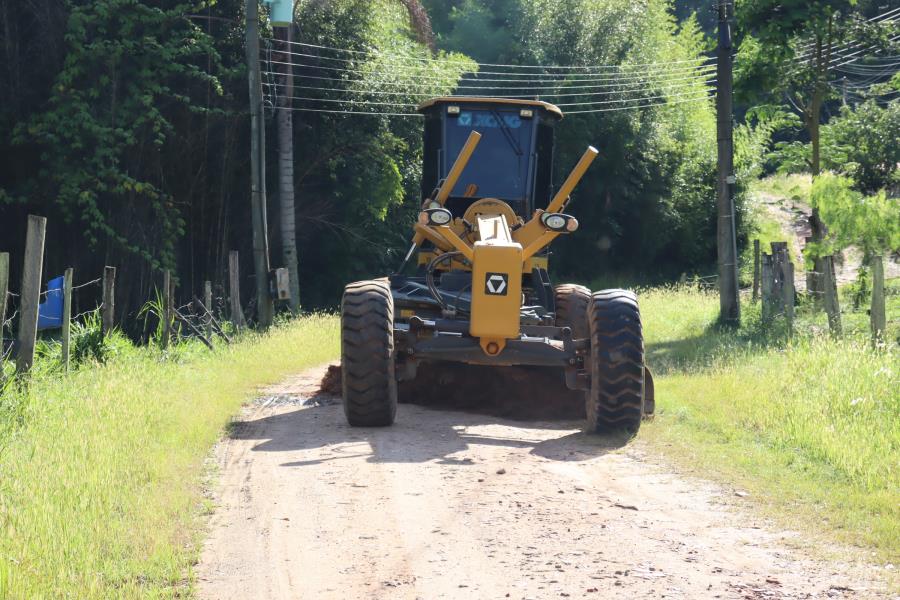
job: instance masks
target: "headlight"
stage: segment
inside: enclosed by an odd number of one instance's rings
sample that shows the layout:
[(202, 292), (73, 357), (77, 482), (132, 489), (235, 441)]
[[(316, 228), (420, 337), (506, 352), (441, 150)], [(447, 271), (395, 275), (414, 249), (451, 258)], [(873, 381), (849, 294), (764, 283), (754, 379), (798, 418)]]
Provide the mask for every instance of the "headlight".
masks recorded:
[(541, 220), (545, 227), (550, 230), (561, 233), (573, 232), (578, 229), (579, 224), (577, 220), (572, 216), (560, 213), (545, 213), (541, 215)]
[(566, 224), (566, 219), (559, 215), (555, 214), (551, 214), (544, 220), (544, 224), (550, 229), (558, 231), (564, 229)]
[(418, 219), (419, 223), (423, 225), (442, 226), (449, 224), (452, 220), (452, 215), (449, 210), (442, 208), (430, 208), (421, 212)]

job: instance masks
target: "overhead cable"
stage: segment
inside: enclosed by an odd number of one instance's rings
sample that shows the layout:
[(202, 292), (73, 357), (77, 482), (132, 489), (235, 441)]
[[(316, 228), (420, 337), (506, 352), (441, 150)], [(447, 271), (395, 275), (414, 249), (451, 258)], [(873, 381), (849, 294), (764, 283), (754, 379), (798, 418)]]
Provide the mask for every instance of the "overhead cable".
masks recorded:
[[(557, 92), (542, 93), (537, 95), (552, 97), (579, 97), (603, 95), (614, 93), (638, 93), (643, 89), (653, 89), (657, 88), (672, 90), (691, 88), (701, 85), (712, 85), (717, 81), (715, 77), (691, 79), (680, 83), (668, 82), (644, 82), (619, 86), (601, 86), (591, 87), (596, 91), (580, 92), (566, 92), (564, 88)], [(372, 90), (364, 89), (326, 87), (301, 84), (295, 82), (289, 87), (318, 91), (345, 93), (353, 93), (362, 95), (432, 97), (434, 93), (420, 92)], [(286, 83), (277, 80), (281, 78), (278, 73), (267, 71), (263, 74), (276, 81), (264, 81), (261, 85), (278, 88), (288, 87)], [(491, 94), (484, 97), (504, 97), (504, 94)], [(535, 94), (519, 93), (511, 96), (530, 96)], [(625, 88), (632, 88), (636, 86), (643, 86), (637, 89), (622, 89)], [(342, 80), (330, 80), (338, 84)], [(462, 91), (468, 88), (455, 88)]]
[[(568, 66), (546, 65), (523, 65), (488, 63), (474, 63), (480, 66), (516, 69), (575, 70), (619, 69), (624, 65), (580, 65)], [(369, 51), (354, 50), (343, 48), (338, 48), (295, 41), (277, 40), (282, 43), (287, 43), (292, 45), (357, 55), (365, 55), (388, 56), (383, 53), (375, 50)], [(430, 59), (426, 58), (395, 56), (397, 59), (428, 63), (457, 64), (464, 66), (471, 64), (467, 61), (456, 61), (449, 59)], [(642, 63), (629, 63), (623, 66), (635, 67), (658, 66), (689, 63), (696, 63), (698, 59), (685, 59), (669, 61), (658, 61)]]
[[(607, 71), (580, 73), (515, 73), (496, 71), (486, 71), (479, 68), (474, 70), (466, 70), (462, 73), (472, 73), (478, 75), (493, 75), (510, 77), (525, 76), (532, 78), (559, 78), (573, 76), (583, 77), (606, 76), (616, 76), (615, 72)], [(358, 65), (359, 61), (352, 59), (330, 57), (306, 53), (293, 52), (275, 49), (267, 49), (268, 54), (273, 54), (294, 56), (303, 59), (314, 59), (345, 64)], [(680, 66), (674, 66), (670, 63), (658, 63), (653, 67), (667, 73), (674, 73), (694, 70), (706, 67), (714, 67), (714, 64), (704, 64), (710, 61), (695, 59), (692, 65)], [(412, 70), (420, 74), (425, 66), (404, 65), (396, 66), (391, 65), (391, 70)], [(619, 66), (619, 71), (638, 67), (642, 65), (623, 64)], [(315, 68), (328, 68), (316, 64)], [(439, 66), (444, 66), (449, 63), (441, 62)]]
[[(597, 77), (565, 79), (549, 81), (530, 79), (508, 79), (469, 77), (459, 77), (454, 79), (465, 82), (515, 83), (545, 84), (552, 83), (587, 83), (612, 82), (642, 77), (647, 77), (650, 72)], [(280, 61), (272, 59), (263, 59), (268, 63), (340, 73), (351, 73), (369, 75), (387, 75), (394, 76), (398, 74), (397, 70), (361, 69), (312, 65), (301, 63)], [(678, 74), (684, 72), (705, 73), (715, 71), (716, 65), (707, 65), (671, 73)], [(447, 79), (436, 75), (430, 76), (420, 72), (410, 75), (419, 80), (442, 82)], [(659, 76), (664, 76), (670, 72), (665, 71), (655, 73)]]

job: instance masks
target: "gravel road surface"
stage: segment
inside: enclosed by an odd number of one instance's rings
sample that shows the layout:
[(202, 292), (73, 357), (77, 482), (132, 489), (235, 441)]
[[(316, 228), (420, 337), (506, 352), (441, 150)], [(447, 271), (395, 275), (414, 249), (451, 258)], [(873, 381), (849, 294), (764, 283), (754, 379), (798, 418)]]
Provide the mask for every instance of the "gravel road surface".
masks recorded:
[(795, 548), (798, 534), (773, 530), (733, 490), (678, 475), (637, 444), (582, 435), (579, 422), (529, 422), (402, 404), (395, 427), (382, 430), (348, 428), (338, 399), (316, 394), (324, 367), (292, 378), (247, 408), (215, 453), (221, 472), (210, 530), (196, 574), (201, 599), (383, 599), (716, 598), (886, 598), (873, 569), (811, 559)]

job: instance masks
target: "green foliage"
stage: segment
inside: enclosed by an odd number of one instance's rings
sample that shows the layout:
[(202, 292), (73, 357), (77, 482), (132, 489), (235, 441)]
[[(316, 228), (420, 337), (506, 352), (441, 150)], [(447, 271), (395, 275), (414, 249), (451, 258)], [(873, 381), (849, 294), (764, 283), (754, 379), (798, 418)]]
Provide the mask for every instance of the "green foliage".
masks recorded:
[[(296, 127), (295, 154), (297, 167), (298, 212), (301, 265), (301, 289), (306, 290), (304, 305), (314, 306), (333, 303), (348, 280), (381, 275), (395, 268), (409, 243), (409, 230), (420, 202), (419, 181), (421, 166), (421, 120), (380, 115), (348, 117), (323, 113), (299, 113), (303, 127)], [(439, 53), (447, 61), (417, 61), (433, 58), (410, 29), (408, 12), (400, 3), (389, 1), (337, 0), (325, 3), (305, 3), (298, 6), (296, 19), (304, 25), (297, 40), (306, 43), (364, 51), (352, 68), (360, 70), (361, 78), (336, 85), (355, 91), (361, 104), (345, 108), (364, 112), (369, 110), (364, 101), (386, 101), (382, 93), (390, 93), (390, 101), (407, 106), (419, 104), (424, 95), (443, 95), (451, 92), (463, 71), (476, 69), (474, 63), (464, 55)], [(313, 67), (303, 70), (315, 76), (331, 77), (333, 73)], [(398, 108), (397, 112), (413, 112), (408, 108)]]
[(890, 102), (882, 106), (873, 98), (854, 107), (844, 106), (839, 115), (823, 128), (823, 137), (827, 138), (832, 146), (841, 150), (833, 155), (826, 155), (825, 167), (844, 174), (853, 179), (858, 189), (864, 192), (874, 192), (900, 182), (900, 141), (900, 102)]
[(137, 314), (137, 319), (142, 321), (142, 331), (146, 333), (152, 322), (155, 327), (150, 335), (150, 340), (155, 340), (161, 344), (164, 335), (165, 317), (165, 301), (162, 292), (158, 289), (154, 289), (153, 298), (144, 303), (139, 310)]
[[(702, 95), (703, 85), (695, 80), (673, 90), (666, 73), (646, 68), (646, 63), (677, 61), (696, 61), (699, 66), (708, 43), (694, 18), (677, 25), (666, 2), (652, 1), (638, 9), (635, 5), (609, 0), (569, 0), (562, 4), (545, 0), (522, 0), (521, 9), (507, 17), (523, 47), (515, 62), (530, 64), (585, 65), (618, 64), (623, 75), (648, 77), (649, 81), (639, 95), (632, 89), (611, 90), (601, 101), (627, 101), (641, 95), (668, 97), (673, 103), (636, 110), (568, 115), (559, 125), (556, 182), (566, 176), (588, 143), (598, 146), (600, 155), (575, 192), (571, 209), (583, 223), (578, 235), (561, 240), (554, 247), (554, 270), (587, 278), (605, 270), (625, 268), (656, 271), (701, 269), (715, 260), (715, 121), (711, 105), (705, 102), (677, 103), (686, 95)], [(738, 205), (743, 206), (744, 194), (738, 194)], [(742, 239), (746, 237), (740, 221)]]
[[(66, 221), (82, 226), (86, 240), (95, 247), (102, 240), (112, 240), (120, 249), (137, 254), (154, 265), (174, 265), (176, 242), (186, 226), (158, 169), (169, 138), (176, 135), (174, 118), (186, 112), (205, 110), (187, 94), (191, 86), (200, 86), (220, 95), (220, 82), (205, 70), (208, 62), (217, 66), (219, 57), (208, 36), (185, 16), (186, 5), (172, 0), (154, 6), (130, 0), (103, 0), (71, 5), (65, 38), (65, 59), (43, 108), (15, 129), (12, 142), (21, 147), (35, 146), (40, 149), (42, 168), (28, 193), (54, 197)], [(135, 226), (138, 219), (154, 222), (154, 230)]]
[(116, 329), (104, 336), (102, 328), (102, 317), (98, 308), (84, 316), (82, 321), (73, 321), (70, 326), (71, 344), (71, 359), (76, 366), (85, 363), (104, 363), (114, 357), (127, 352), (132, 348), (130, 341)]
[[(900, 155), (900, 104), (893, 101), (882, 107), (876, 99), (870, 99), (856, 106), (842, 106), (839, 115), (821, 128), (822, 167), (853, 179), (857, 188), (864, 192), (873, 192), (893, 185), (900, 181), (898, 166)], [(812, 152), (810, 144), (796, 141), (779, 141), (768, 157), (780, 173), (802, 173), (810, 170)]]
[(775, 105), (759, 105), (748, 110), (745, 116), (744, 123), (738, 125), (734, 130), (735, 148), (735, 164), (737, 172), (739, 178), (748, 181), (757, 180), (764, 172), (766, 163), (770, 156), (769, 152), (774, 136), (780, 132), (801, 127), (801, 121), (796, 115), (788, 111), (785, 106)]
[(440, 38), (441, 45), (472, 57), (481, 62), (495, 62), (516, 54), (517, 43), (510, 28), (510, 15), (514, 14), (518, 7), (518, 0), (500, 0), (488, 3), (478, 0), (463, 0), (461, 4), (449, 7), (449, 32)]
[(868, 197), (853, 189), (853, 181), (847, 178), (825, 173), (814, 180), (810, 196), (812, 206), (818, 209), (823, 222), (828, 226), (829, 236), (820, 243), (807, 245), (808, 257), (824, 256), (841, 250), (851, 245), (860, 246), (867, 255), (882, 254), (900, 249), (900, 204), (895, 200), (888, 199), (884, 191)]

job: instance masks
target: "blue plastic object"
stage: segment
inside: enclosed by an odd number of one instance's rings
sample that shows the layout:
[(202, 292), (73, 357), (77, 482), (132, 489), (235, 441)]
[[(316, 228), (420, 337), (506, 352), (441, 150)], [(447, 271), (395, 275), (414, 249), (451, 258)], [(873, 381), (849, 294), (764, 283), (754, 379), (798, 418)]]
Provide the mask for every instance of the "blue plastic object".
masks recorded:
[(39, 305), (38, 320), (38, 330), (42, 330), (60, 328), (62, 324), (62, 319), (64, 296), (63, 290), (64, 282), (64, 276), (60, 276), (48, 282), (48, 291), (46, 295), (46, 301)]
[(270, 22), (272, 26), (290, 26), (293, 22), (293, 18), (294, 0), (262, 0), (270, 6)]

